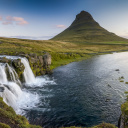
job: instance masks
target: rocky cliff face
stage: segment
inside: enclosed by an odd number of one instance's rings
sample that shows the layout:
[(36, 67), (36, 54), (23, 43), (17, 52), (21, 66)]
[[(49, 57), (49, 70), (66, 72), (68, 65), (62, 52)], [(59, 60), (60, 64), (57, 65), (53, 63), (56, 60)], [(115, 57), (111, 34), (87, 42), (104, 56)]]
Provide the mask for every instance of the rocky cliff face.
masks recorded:
[(50, 74), (53, 72), (50, 70), (51, 60), (51, 55), (48, 53), (47, 53), (42, 56), (38, 56), (35, 54), (28, 54), (28, 57), (27, 57), (29, 61), (29, 62), (34, 74), (37, 76), (46, 74)]

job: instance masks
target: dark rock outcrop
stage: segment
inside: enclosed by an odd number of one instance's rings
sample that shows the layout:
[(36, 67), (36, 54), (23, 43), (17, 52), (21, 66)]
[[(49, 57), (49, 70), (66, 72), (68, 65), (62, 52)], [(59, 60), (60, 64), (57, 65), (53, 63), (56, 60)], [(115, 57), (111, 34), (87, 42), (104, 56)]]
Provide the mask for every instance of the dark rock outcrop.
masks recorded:
[(24, 70), (25, 68), (22, 62), (21, 63), (21, 59), (16, 59), (12, 61), (12, 65), (17, 73), (21, 81), (24, 82), (25, 81), (23, 75)]
[(16, 69), (21, 70), (19, 71), (24, 71), (25, 68), (22, 62), (21, 63), (21, 59), (17, 59), (12, 61), (12, 66)]
[(4, 92), (4, 87), (0, 87), (0, 92)]
[(11, 61), (12, 60), (5, 58), (7, 57), (2, 57), (1, 59), (0, 57), (0, 62), (3, 63), (9, 63), (10, 65)]

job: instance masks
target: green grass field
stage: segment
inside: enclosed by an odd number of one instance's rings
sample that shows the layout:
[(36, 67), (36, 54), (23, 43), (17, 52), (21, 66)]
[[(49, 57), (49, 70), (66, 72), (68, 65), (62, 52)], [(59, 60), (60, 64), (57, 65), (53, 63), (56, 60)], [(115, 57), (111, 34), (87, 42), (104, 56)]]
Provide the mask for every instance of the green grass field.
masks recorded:
[(57, 41), (47, 40), (43, 41), (39, 40), (29, 40), (25, 39), (7, 38), (2, 38), (1, 36), (0, 41), (0, 54), (14, 55), (17, 53), (23, 52), (27, 54), (28, 53), (35, 53), (38, 55), (42, 55), (46, 52), (49, 52), (52, 56), (52, 62), (51, 69), (53, 69), (59, 66), (67, 64), (71, 62), (81, 60), (86, 59), (94, 55), (101, 54), (105, 54), (106, 52), (117, 51), (123, 51), (128, 50), (128, 43), (124, 41), (118, 41), (104, 42), (92, 43), (94, 42), (89, 43), (67, 42)]

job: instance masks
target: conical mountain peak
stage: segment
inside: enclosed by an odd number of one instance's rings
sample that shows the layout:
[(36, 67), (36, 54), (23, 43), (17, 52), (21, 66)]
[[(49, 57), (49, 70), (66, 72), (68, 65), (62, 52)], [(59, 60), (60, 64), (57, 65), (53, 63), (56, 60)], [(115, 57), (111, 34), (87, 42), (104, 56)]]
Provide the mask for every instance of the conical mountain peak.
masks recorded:
[(93, 18), (90, 13), (89, 13), (85, 11), (82, 11), (78, 14), (77, 14), (75, 19), (71, 25), (65, 30), (53, 38), (51, 39), (54, 40), (60, 41), (73, 42), (98, 42), (115, 41), (122, 41), (127, 39), (125, 39), (120, 37), (106, 30), (97, 23)]
[(85, 11), (81, 11), (77, 16), (76, 14), (76, 20), (93, 20), (93, 18), (90, 13), (89, 13)]

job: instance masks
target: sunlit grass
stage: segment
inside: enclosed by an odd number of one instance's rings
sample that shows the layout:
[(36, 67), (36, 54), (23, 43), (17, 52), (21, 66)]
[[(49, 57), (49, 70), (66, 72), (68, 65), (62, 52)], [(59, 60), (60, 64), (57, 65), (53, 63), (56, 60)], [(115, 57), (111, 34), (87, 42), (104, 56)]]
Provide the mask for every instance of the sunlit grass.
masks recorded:
[[(27, 54), (28, 53), (35, 53), (38, 55), (42, 55), (46, 52), (49, 52), (52, 56), (52, 63), (51, 67), (52, 69), (61, 65), (67, 64), (71, 62), (80, 60), (84, 58), (85, 59), (95, 54), (105, 54), (106, 52), (119, 51), (123, 51), (128, 50), (128, 43), (123, 41), (119, 41), (115, 42), (116, 41), (110, 42), (104, 42), (92, 43), (94, 42), (89, 43), (67, 42), (58, 41), (46, 40), (45, 41), (39, 40), (29, 40), (25, 39), (7, 38), (0, 38), (0, 53), (3, 54), (15, 55), (17, 53), (23, 52)], [(82, 54), (84, 55), (81, 55)]]

